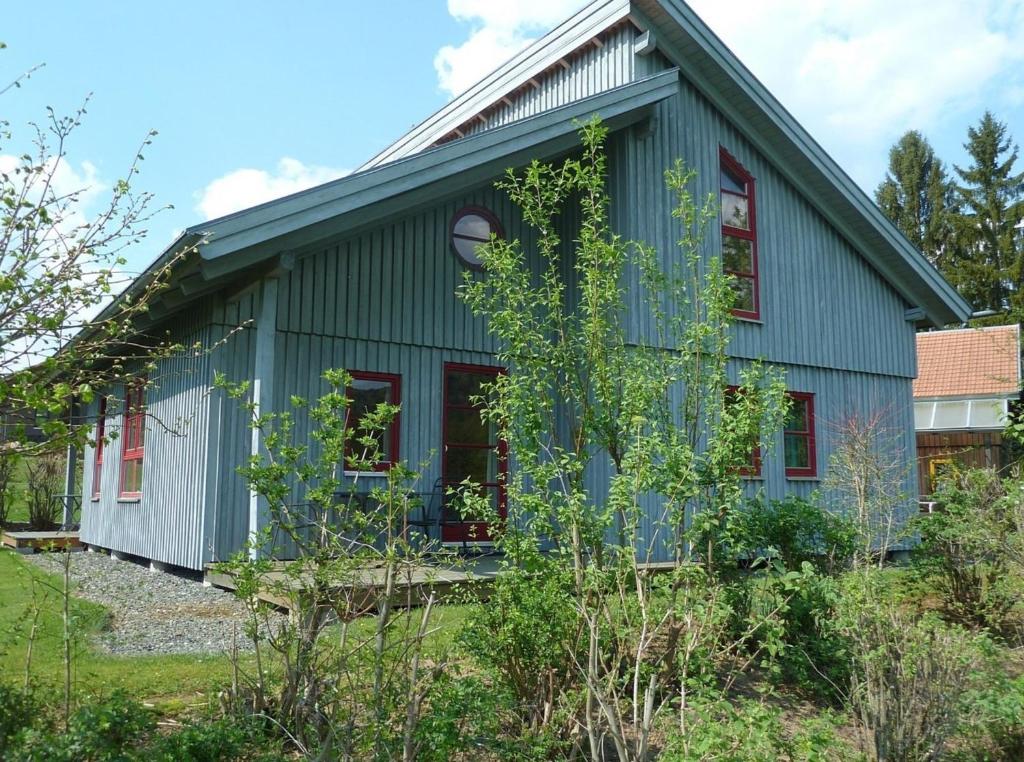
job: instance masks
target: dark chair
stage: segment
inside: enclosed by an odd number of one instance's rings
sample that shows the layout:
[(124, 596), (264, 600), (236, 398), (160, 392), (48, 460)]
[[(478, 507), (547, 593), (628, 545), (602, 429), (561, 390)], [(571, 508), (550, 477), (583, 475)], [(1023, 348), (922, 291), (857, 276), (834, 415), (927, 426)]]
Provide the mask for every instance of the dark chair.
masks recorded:
[(405, 524), (407, 532), (410, 528), (418, 530), (424, 537), (427, 548), (434, 542), (440, 543), (443, 505), (444, 499), (442, 481), (440, 477), (434, 482), (433, 489), (428, 493), (418, 493), (419, 504), (413, 508), (406, 517)]

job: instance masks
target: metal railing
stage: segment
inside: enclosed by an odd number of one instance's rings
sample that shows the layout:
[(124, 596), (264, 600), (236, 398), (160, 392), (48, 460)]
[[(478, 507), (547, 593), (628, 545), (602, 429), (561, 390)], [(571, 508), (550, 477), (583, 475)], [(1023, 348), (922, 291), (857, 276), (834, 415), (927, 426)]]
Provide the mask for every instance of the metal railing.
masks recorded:
[(53, 496), (54, 506), (55, 509), (59, 508), (61, 517), (60, 531), (74, 531), (78, 529), (80, 525), (82, 502), (82, 496), (78, 494), (63, 494)]

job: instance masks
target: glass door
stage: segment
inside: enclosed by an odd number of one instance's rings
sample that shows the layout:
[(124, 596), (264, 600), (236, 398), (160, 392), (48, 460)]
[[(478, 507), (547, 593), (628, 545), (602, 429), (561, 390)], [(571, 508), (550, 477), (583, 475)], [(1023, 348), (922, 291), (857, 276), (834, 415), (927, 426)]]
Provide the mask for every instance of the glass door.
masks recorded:
[[(466, 478), (480, 485), (481, 492), (490, 500), (492, 510), (503, 519), (507, 513), (503, 482), (507, 467), (505, 443), (498, 440), (494, 425), (481, 419), (480, 406), (471, 400), (483, 393), (482, 386), (493, 381), (503, 370), (496, 367), (447, 363), (444, 368), (442, 436), (442, 485), (445, 493), (451, 488), (456, 488)], [(490, 538), (488, 523), (480, 517), (462, 514), (456, 502), (446, 494), (443, 499), (445, 506), (442, 528), (442, 542), (488, 542)]]

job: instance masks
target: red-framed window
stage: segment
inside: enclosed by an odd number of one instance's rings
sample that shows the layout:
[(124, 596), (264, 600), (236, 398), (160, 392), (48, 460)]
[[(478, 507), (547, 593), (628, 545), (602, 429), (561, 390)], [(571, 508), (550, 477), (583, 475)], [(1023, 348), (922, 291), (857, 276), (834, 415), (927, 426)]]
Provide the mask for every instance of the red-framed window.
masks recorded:
[[(761, 476), (762, 461), (761, 446), (760, 441), (756, 440), (752, 445), (746, 464), (741, 467), (739, 471), (740, 475), (747, 478), (755, 478)], [(732, 403), (740, 392), (739, 386), (731, 386), (726, 387), (725, 394), (725, 404), (728, 405)]]
[(760, 316), (758, 257), (754, 178), (724, 148), (720, 148), (720, 191), (721, 209), (722, 263), (723, 271), (733, 277), (733, 287), (736, 297), (732, 313), (738, 317), (757, 320)]
[(125, 405), (123, 413), (122, 440), (122, 455), (120, 475), (120, 496), (124, 498), (136, 498), (142, 496), (145, 426), (145, 410), (144, 403), (145, 381), (141, 379), (125, 386)]
[[(346, 427), (349, 431), (346, 446), (344, 470), (353, 473), (353, 460), (362, 461), (366, 456), (365, 448), (357, 441), (367, 433), (361, 429), (363, 417), (376, 409), (380, 404), (385, 403), (397, 406), (401, 404), (401, 381), (399, 375), (362, 371), (349, 371), (351, 381), (346, 390), (346, 396), (349, 400)], [(377, 452), (372, 467), (374, 471), (386, 471), (399, 460), (399, 448), (400, 416), (396, 414), (385, 429), (374, 433), (377, 440)]]
[(103, 456), (105, 447), (107, 399), (105, 396), (99, 399), (98, 408), (98, 414), (96, 426), (94, 457), (94, 463), (92, 479), (92, 497), (97, 498), (100, 496), (102, 473)]
[(815, 477), (817, 473), (814, 398), (814, 394), (801, 392), (786, 392), (791, 401), (784, 425), (784, 453), (785, 473), (787, 477)]
[(443, 542), (491, 542), (491, 527), (482, 517), (463, 514), (450, 504), (448, 490), (456, 490), (467, 479), (478, 485), (481, 495), (487, 498), (501, 522), (507, 517), (507, 496), (505, 486), (507, 478), (508, 460), (507, 442), (499, 438), (495, 423), (481, 418), (481, 406), (477, 398), (483, 396), (488, 385), (506, 371), (501, 367), (445, 362), (442, 395), (442, 485), (445, 495), (445, 507), (441, 538)]

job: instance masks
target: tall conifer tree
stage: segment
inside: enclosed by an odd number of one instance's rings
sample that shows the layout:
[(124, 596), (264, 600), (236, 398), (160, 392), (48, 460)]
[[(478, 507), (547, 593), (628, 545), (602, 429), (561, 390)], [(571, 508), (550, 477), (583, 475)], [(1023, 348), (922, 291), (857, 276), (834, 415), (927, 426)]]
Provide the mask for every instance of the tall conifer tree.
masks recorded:
[(904, 134), (890, 150), (887, 176), (875, 191), (876, 200), (882, 210), (900, 229), (937, 267), (943, 270), (951, 253), (951, 240), (954, 227), (953, 216), (955, 212), (954, 189), (944, 166), (925, 137), (915, 129)]
[(976, 127), (968, 128), (968, 140), (964, 145), (971, 163), (965, 168), (955, 167), (960, 183), (956, 188), (961, 213), (958, 218), (958, 255), (952, 282), (976, 309), (992, 309), (1015, 321), (1020, 321), (1024, 313), (1024, 232), (1019, 227), (1024, 216), (1024, 172), (1014, 172), (1014, 165), (1018, 157), (1018, 147), (1014, 144), (1005, 124), (998, 121), (987, 111)]

